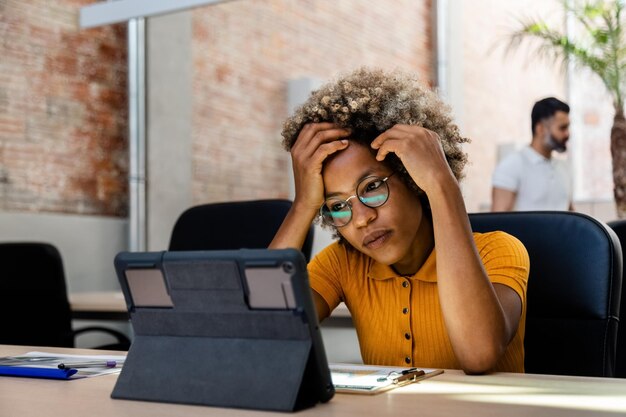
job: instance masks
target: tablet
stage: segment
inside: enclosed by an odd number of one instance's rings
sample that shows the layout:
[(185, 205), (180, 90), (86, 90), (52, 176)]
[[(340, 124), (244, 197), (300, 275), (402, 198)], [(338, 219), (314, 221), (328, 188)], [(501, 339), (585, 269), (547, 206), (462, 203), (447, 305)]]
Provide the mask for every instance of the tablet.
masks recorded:
[(335, 395), (309, 284), (304, 256), (297, 250), (242, 249), (225, 251), (151, 252), (121, 252), (116, 256), (114, 264), (127, 305), (134, 334), (132, 345), (111, 396), (115, 398), (255, 409), (294, 411), (330, 400)]

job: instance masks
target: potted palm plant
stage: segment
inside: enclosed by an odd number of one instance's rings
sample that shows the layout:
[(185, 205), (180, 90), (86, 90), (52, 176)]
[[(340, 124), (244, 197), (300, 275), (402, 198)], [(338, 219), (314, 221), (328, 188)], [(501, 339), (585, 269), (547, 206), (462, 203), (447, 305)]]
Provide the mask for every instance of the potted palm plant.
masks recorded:
[(580, 25), (580, 31), (574, 36), (550, 25), (543, 19), (525, 19), (520, 21), (521, 26), (511, 34), (509, 48), (517, 48), (525, 39), (532, 38), (537, 40), (539, 54), (553, 61), (570, 62), (577, 66), (587, 68), (600, 77), (613, 100), (614, 116), (610, 139), (612, 160), (613, 188), (617, 214), (619, 218), (626, 218), (626, 120), (624, 116), (624, 93), (626, 89), (626, 39), (624, 31), (626, 25), (623, 19), (624, 0), (561, 0), (565, 12)]

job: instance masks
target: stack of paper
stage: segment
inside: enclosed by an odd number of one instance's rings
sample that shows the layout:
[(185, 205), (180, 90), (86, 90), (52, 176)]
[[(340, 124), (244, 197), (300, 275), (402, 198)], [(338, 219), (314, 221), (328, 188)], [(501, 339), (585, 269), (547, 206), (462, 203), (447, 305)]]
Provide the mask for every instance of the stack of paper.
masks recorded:
[(0, 357), (0, 375), (56, 379), (76, 379), (116, 373), (120, 372), (126, 357), (121, 355), (70, 355), (35, 351), (16, 356)]

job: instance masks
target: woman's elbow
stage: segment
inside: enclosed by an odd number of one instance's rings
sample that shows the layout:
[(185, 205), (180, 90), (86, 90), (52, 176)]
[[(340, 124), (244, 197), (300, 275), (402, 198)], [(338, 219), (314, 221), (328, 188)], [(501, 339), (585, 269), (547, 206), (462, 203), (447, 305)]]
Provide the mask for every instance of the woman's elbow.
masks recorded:
[(504, 351), (501, 347), (493, 347), (474, 351), (472, 354), (460, 359), (460, 366), (464, 373), (471, 375), (477, 375), (489, 373), (495, 368)]

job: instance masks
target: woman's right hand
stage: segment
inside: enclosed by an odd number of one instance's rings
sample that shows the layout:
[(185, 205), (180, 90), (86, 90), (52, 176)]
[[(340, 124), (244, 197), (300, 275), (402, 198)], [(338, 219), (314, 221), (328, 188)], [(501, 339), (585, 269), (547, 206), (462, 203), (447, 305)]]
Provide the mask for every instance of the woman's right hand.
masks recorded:
[(322, 177), (322, 170), (323, 164), (327, 157), (348, 147), (348, 142), (345, 138), (351, 134), (351, 130), (332, 123), (308, 123), (302, 128), (291, 150), (294, 176), (295, 190), (294, 204), (316, 213), (324, 200), (324, 187)]
[(348, 141), (344, 139), (351, 134), (350, 129), (341, 128), (337, 125), (332, 123), (312, 123), (304, 125), (291, 149), (293, 165), (295, 188), (295, 198), (292, 206), (269, 246), (270, 249), (294, 248), (301, 249), (311, 225), (311, 224), (324, 200), (324, 188), (322, 176), (322, 166), (328, 156), (348, 147)]

